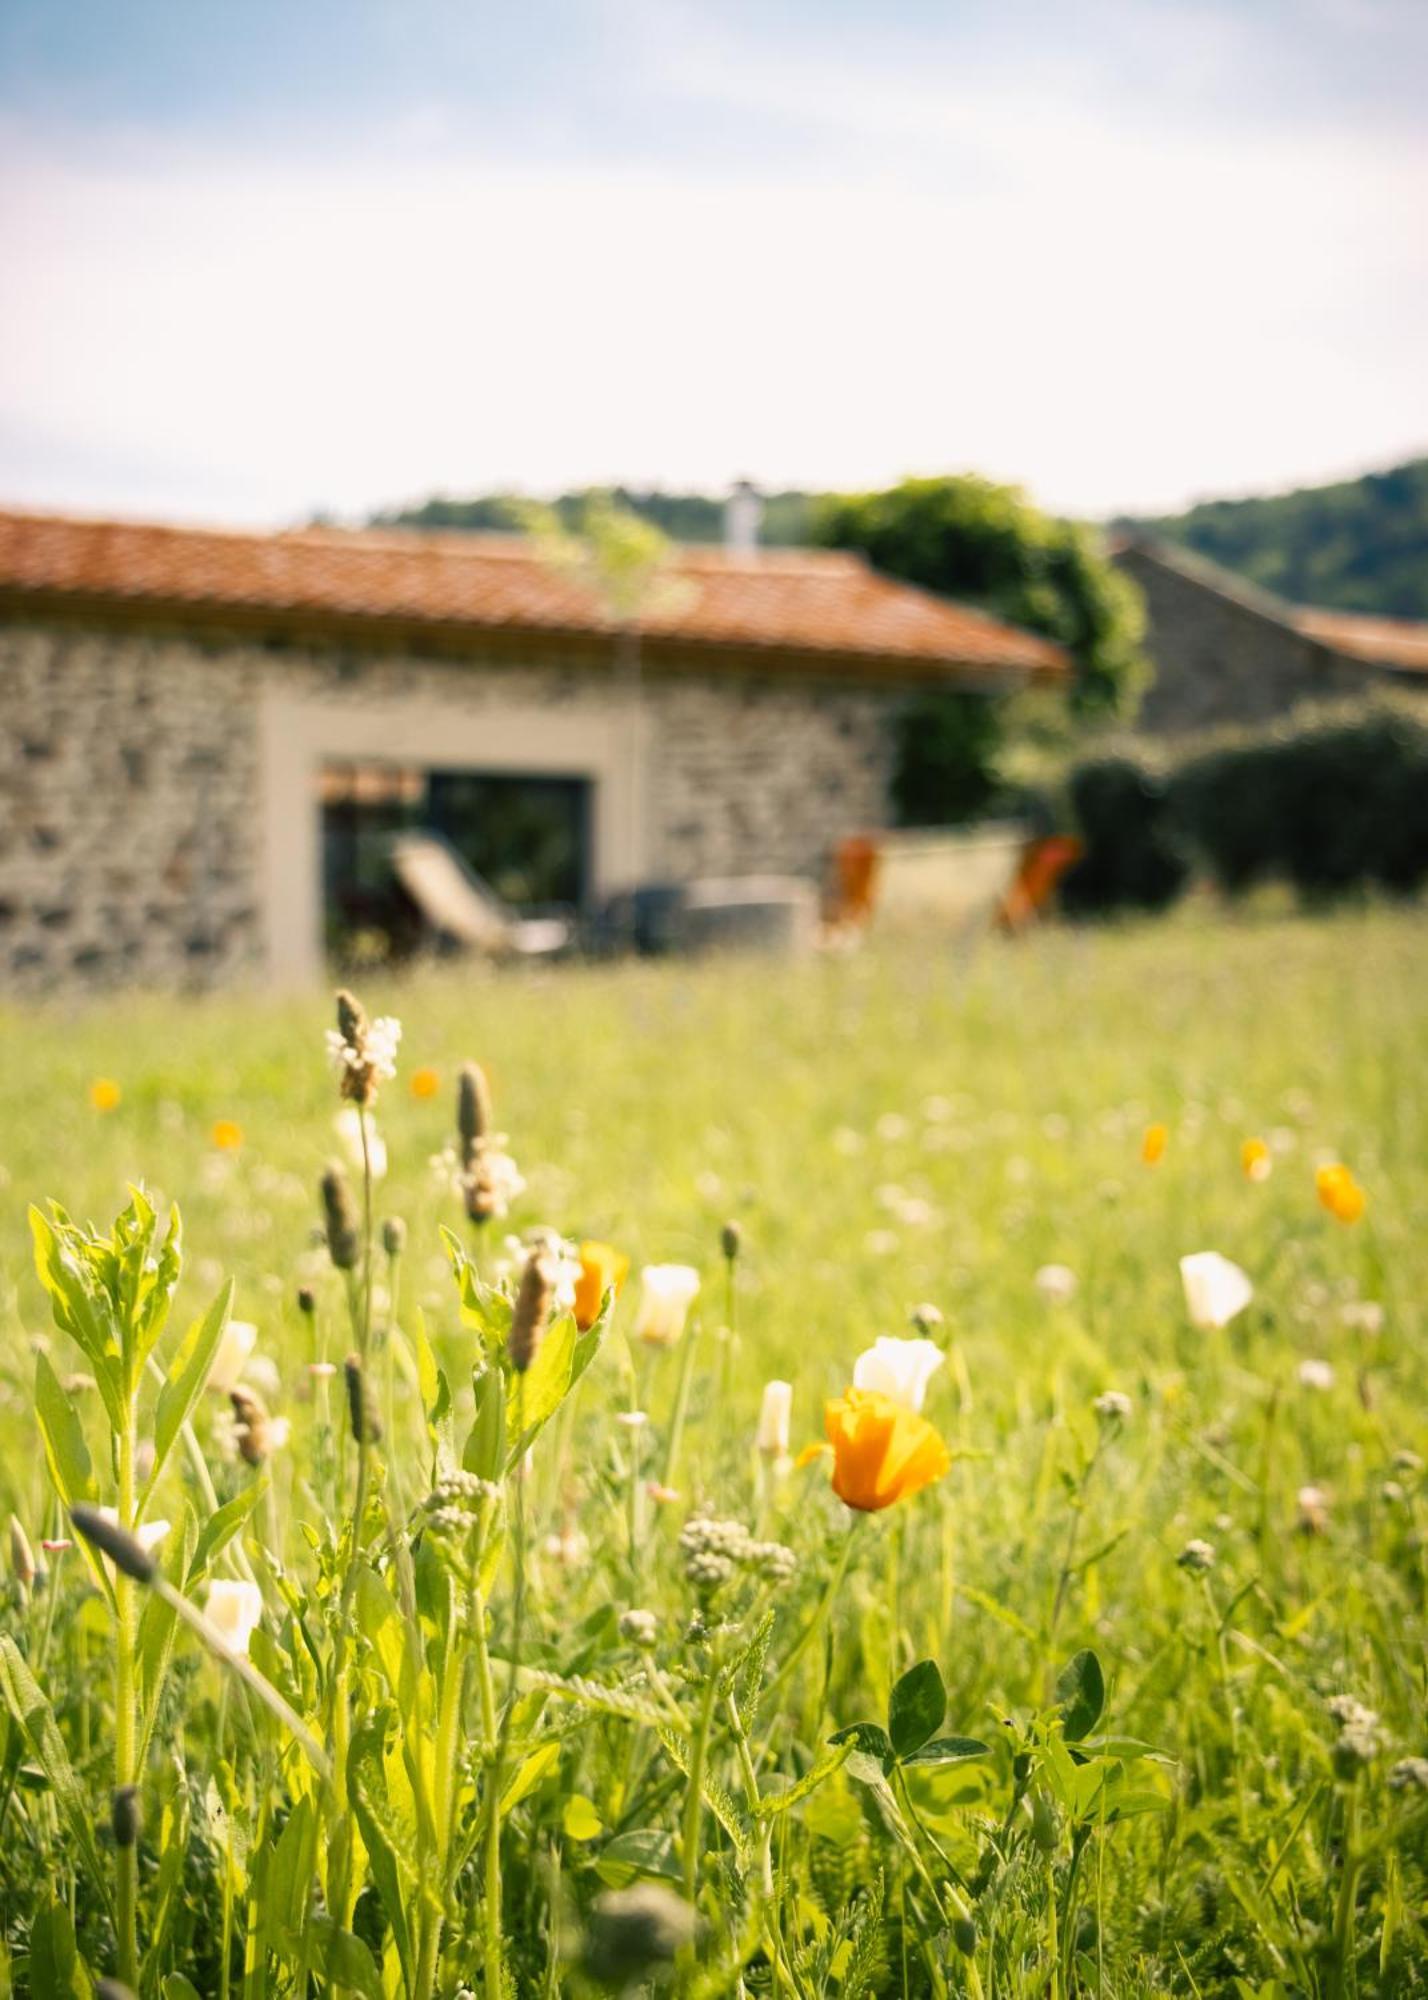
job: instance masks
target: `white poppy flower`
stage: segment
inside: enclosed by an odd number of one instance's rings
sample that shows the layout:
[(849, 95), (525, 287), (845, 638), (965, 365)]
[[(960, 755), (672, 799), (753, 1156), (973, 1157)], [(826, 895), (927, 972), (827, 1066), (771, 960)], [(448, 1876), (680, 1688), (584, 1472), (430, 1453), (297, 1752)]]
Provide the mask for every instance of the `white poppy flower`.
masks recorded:
[(1188, 1314), (1193, 1325), (1203, 1330), (1222, 1328), (1247, 1307), (1253, 1298), (1253, 1285), (1243, 1270), (1218, 1252), (1205, 1251), (1181, 1257), (1180, 1266)]
[(761, 1455), (773, 1459), (786, 1457), (789, 1451), (792, 1387), (786, 1381), (772, 1380), (765, 1385), (755, 1446)]
[(209, 1373), (207, 1386), (216, 1393), (227, 1394), (236, 1386), (256, 1345), (258, 1330), (255, 1324), (230, 1318), (221, 1340)]
[(853, 1386), (858, 1389), (881, 1393), (914, 1412), (921, 1412), (929, 1379), (943, 1363), (944, 1357), (940, 1348), (930, 1340), (880, 1336), (871, 1348), (859, 1355), (853, 1370)]
[(642, 1290), (634, 1325), (634, 1336), (651, 1345), (668, 1347), (677, 1343), (683, 1331), (689, 1308), (700, 1289), (700, 1275), (693, 1267), (671, 1264), (645, 1266), (641, 1273)]
[(260, 1589), (252, 1582), (233, 1579), (214, 1579), (209, 1583), (205, 1606), (206, 1619), (216, 1628), (233, 1650), (241, 1654), (247, 1654), (252, 1633), (260, 1623), (263, 1615), (263, 1601)]

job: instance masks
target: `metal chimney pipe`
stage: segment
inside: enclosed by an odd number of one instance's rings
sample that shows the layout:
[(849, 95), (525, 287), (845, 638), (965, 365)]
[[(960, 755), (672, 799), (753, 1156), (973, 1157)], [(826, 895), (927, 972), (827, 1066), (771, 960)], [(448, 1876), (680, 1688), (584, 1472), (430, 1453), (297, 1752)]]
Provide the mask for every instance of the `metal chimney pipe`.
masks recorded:
[(762, 499), (754, 485), (749, 480), (739, 480), (734, 485), (725, 505), (725, 547), (732, 554), (751, 555), (757, 552), (763, 511)]

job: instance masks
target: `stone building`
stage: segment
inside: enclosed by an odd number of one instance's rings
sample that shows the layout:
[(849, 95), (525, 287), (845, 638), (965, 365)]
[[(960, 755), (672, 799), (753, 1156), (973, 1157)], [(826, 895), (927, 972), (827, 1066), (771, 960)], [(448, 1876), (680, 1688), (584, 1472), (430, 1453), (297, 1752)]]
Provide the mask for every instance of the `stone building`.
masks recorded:
[(888, 823), (893, 721), (909, 695), (930, 685), (1005, 690), (1067, 672), (1058, 648), (973, 611), (885, 579), (846, 553), (681, 550), (634, 630), (617, 628), (589, 588), (513, 538), (317, 530), (261, 535), (0, 513), (0, 985), (11, 991), (103, 982), (210, 985), (252, 977), (293, 982), (317, 978), (334, 926), (368, 921), (384, 841), (403, 827), (434, 825), (515, 900), (595, 906), (636, 883), (772, 870), (818, 876), (839, 837)]
[(1267, 725), (1303, 702), (1359, 696), (1381, 678), (1428, 688), (1428, 624), (1292, 606), (1187, 550), (1161, 543), (1130, 538), (1112, 546), (1115, 565), (1135, 582), (1145, 598), (1147, 621), (1145, 649), (1155, 671), (1138, 716), (1138, 727), (1156, 734), (1182, 734), (1226, 724)]

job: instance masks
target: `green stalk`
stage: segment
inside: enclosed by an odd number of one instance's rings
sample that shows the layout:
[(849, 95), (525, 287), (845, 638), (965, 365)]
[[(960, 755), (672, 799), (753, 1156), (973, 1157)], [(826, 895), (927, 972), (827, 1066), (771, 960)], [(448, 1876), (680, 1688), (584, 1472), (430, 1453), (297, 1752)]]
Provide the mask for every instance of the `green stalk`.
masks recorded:
[[(132, 1578), (115, 1569), (116, 1644), (115, 1679), (115, 1790), (137, 1783), (138, 1716), (135, 1659), (137, 1636), (137, 1585)], [(116, 1849), (117, 1972), (120, 1981), (137, 1991), (140, 1982), (137, 1924), (138, 1878), (137, 1840)], [(132, 1393), (126, 1397), (123, 1427), (118, 1440), (119, 1453), (117, 1509), (120, 1526), (132, 1534), (135, 1527), (134, 1400)]]
[(1356, 1776), (1348, 1790), (1345, 1802), (1340, 1885), (1336, 1902), (1332, 1937), (1333, 1953), (1328, 1982), (1329, 2000), (1337, 2000), (1350, 1989), (1354, 1951), (1355, 1914), (1358, 1882), (1364, 1859), (1358, 1845), (1359, 1781)]
[(499, 1727), (489, 1651), (485, 1599), (478, 1586), (475, 1591), (472, 1636), (482, 1720), (483, 1744), (486, 1755), (486, 1795), (484, 1813), (483, 1979), (486, 2000), (501, 2000), (503, 1957), (501, 1930), (500, 1803), (495, 1782)]
[(718, 1661), (711, 1648), (711, 1658), (690, 1755), (687, 1790), (683, 1820), (683, 1884), (685, 1900), (693, 1907), (697, 1891), (700, 1831), (703, 1811), (703, 1785), (718, 1687)]

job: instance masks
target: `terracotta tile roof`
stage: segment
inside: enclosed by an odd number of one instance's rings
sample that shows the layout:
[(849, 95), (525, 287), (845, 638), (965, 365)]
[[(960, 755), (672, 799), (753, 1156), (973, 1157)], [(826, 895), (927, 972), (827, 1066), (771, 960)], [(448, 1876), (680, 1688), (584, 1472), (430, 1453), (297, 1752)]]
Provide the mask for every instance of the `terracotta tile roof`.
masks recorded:
[(1342, 656), (1392, 670), (1428, 673), (1428, 622), (1388, 619), (1370, 615), (1309, 608), (1296, 611), (1295, 622), (1304, 634)]
[[(63, 606), (285, 632), (332, 628), (396, 632), (417, 643), (425, 636), (448, 647), (491, 642), (493, 635), (608, 638), (615, 629), (595, 594), (576, 578), (556, 571), (527, 541), (505, 536), (309, 530), (264, 534), (0, 512), (0, 602), (37, 608)], [(965, 678), (967, 674), (1062, 676), (1069, 665), (1060, 647), (973, 610), (881, 576), (852, 554), (781, 549), (745, 557), (712, 550), (678, 549), (670, 563), (670, 582), (639, 621), (651, 650), (767, 656), (764, 666), (815, 670), (820, 663), (910, 678)]]

